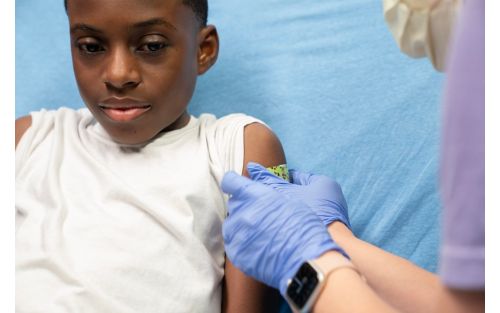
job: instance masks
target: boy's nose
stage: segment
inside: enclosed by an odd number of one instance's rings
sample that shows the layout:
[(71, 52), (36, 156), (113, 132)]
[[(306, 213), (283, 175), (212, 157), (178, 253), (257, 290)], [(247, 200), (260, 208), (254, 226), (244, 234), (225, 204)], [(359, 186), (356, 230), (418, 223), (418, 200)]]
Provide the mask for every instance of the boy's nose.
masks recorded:
[(103, 82), (109, 87), (116, 89), (132, 88), (138, 85), (141, 81), (141, 77), (139, 69), (133, 54), (127, 49), (115, 49), (109, 56), (103, 75)]

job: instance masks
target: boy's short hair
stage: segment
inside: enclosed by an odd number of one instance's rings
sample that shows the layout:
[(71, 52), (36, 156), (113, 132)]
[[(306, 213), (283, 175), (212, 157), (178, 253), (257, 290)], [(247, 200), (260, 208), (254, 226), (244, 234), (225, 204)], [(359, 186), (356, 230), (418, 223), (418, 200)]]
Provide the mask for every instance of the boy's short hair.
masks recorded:
[(182, 0), (183, 3), (191, 8), (195, 14), (197, 18), (203, 27), (207, 25), (208, 13), (208, 0)]
[[(202, 27), (206, 26), (207, 25), (208, 13), (208, 0), (182, 0), (182, 3), (188, 6), (192, 9), (200, 23)], [(67, 0), (64, 0), (64, 5), (66, 12), (67, 10)]]

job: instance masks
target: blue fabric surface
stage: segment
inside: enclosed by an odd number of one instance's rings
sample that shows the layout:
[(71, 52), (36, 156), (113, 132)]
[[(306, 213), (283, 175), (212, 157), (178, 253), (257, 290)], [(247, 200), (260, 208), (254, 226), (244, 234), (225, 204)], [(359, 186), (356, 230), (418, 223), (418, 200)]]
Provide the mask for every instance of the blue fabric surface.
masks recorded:
[[(215, 0), (210, 2), (211, 8), (209, 21), (218, 27), (221, 43), (219, 60), (215, 67), (199, 79), (197, 89), (189, 109), (193, 115), (208, 111), (219, 116), (234, 112), (242, 112), (258, 117), (270, 125), (281, 139), (287, 155), (289, 167), (330, 175), (339, 181), (347, 198), (354, 232), (362, 238), (432, 271), (436, 271), (439, 240), (439, 219), (440, 203), (437, 191), (437, 175), (440, 120), (440, 101), (443, 76), (434, 71), (428, 60), (413, 60), (400, 53), (383, 20), (381, 0), (255, 0), (249, 1)], [(78, 107), (82, 106), (73, 77), (70, 60), (68, 27), (62, 0), (16, 0), (16, 115), (21, 116), (39, 108)]]

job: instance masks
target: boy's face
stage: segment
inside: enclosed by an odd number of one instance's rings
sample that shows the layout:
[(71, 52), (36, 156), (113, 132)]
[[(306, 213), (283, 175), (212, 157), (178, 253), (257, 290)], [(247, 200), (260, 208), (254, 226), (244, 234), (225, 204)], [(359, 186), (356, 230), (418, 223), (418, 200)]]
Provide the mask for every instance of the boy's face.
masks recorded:
[(186, 125), (189, 119), (186, 108), (193, 94), (197, 76), (207, 70), (216, 60), (218, 48), (217, 34), (213, 26), (202, 29), (193, 11), (179, 0), (68, 0), (68, 14), (70, 25), (73, 66), (80, 93), (89, 110), (115, 141), (125, 144), (138, 144), (143, 143), (157, 135), (160, 131), (177, 129)]

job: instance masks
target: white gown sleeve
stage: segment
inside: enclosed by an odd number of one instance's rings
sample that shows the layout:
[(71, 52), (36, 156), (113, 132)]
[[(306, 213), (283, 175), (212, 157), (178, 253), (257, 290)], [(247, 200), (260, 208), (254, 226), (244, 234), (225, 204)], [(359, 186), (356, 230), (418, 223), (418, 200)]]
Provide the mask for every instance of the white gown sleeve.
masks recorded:
[(402, 52), (414, 58), (428, 57), (431, 61), (434, 67), (439, 71), (445, 70), (448, 45), (451, 37), (455, 21), (461, 6), (461, 0), (383, 0), (384, 17), (394, 38)]

